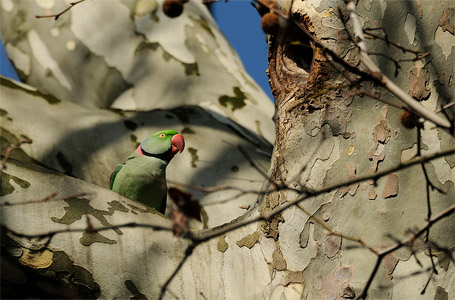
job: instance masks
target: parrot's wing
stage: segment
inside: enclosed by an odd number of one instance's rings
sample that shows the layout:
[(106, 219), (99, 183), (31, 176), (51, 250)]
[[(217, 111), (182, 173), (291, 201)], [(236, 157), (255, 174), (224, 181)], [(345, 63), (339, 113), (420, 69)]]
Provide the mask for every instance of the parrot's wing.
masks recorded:
[(117, 175), (125, 164), (126, 163), (124, 163), (117, 165), (117, 166), (112, 174), (111, 173), (110, 180), (110, 189), (112, 190), (116, 175)]

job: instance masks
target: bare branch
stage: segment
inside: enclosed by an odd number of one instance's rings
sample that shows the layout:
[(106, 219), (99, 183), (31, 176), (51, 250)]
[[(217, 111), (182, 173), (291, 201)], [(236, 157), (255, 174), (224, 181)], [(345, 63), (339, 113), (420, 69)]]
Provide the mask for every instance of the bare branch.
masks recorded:
[(209, 232), (205, 231), (194, 233), (195, 232), (189, 234), (189, 238), (195, 241), (202, 242), (207, 241), (213, 238), (234, 230), (259, 221), (265, 221), (269, 220), (276, 215), (293, 206), (303, 201), (334, 190), (344, 186), (348, 186), (352, 184), (370, 180), (376, 180), (391, 173), (411, 167), (415, 165), (423, 163), (445, 156), (455, 154), (455, 147), (429, 156), (423, 156), (407, 162), (398, 164), (398, 165), (373, 174), (356, 177), (352, 179), (323, 188), (317, 191), (309, 191), (306, 193), (302, 194), (293, 201), (288, 202), (278, 207), (270, 213), (240, 222), (230, 224), (218, 229), (212, 229)]
[(250, 163), (250, 165), (258, 171), (263, 177), (267, 179), (268, 177), (265, 171), (261, 169), (259, 165), (257, 165), (247, 152), (243, 147), (239, 145), (237, 148), (239, 148), (238, 149), (249, 163)]
[[(358, 177), (352, 179), (344, 182), (332, 185), (317, 191), (309, 191), (304, 193), (295, 200), (287, 203), (276, 209), (270, 213), (244, 221), (230, 224), (218, 229), (211, 229), (211, 231), (193, 232), (189, 232), (182, 237), (192, 240), (192, 244), (188, 247), (184, 257), (174, 272), (168, 279), (161, 289), (160, 300), (163, 296), (168, 286), (179, 271), (194, 249), (200, 244), (223, 234), (256, 222), (269, 220), (274, 216), (304, 200), (323, 194), (344, 186), (372, 179), (375, 180), (390, 173), (445, 156), (450, 155), (455, 153), (455, 147), (429, 156), (423, 156), (380, 172), (366, 176)], [(46, 233), (36, 234), (26, 234), (13, 231), (1, 223), (0, 226), (15, 236), (29, 238), (48, 239), (44, 246), (47, 246), (55, 235), (63, 233), (74, 232), (98, 232), (113, 229), (127, 227), (139, 227), (172, 232), (173, 228), (149, 224), (131, 223), (109, 226), (98, 228), (93, 228), (88, 224), (86, 228), (54, 230)], [(430, 219), (427, 225), (412, 237), (406, 241), (398, 244), (383, 251), (378, 254), (378, 258), (377, 265), (381, 263), (383, 257), (388, 254), (411, 242), (419, 236), (433, 224), (445, 217), (455, 212), (455, 205), (450, 207), (445, 211)], [(358, 243), (376, 253), (377, 253), (373, 248), (368, 246), (359, 239), (346, 236), (343, 237)], [(369, 284), (374, 279), (377, 269), (375, 266), (374, 273), (370, 274)], [(369, 285), (364, 288), (364, 295), (366, 295)], [(333, 234), (341, 235), (330, 230)], [(321, 221), (317, 223), (323, 224)]]
[(439, 109), (435, 111), (436, 113), (447, 110), (449, 108), (455, 105), (455, 101), (453, 101), (443, 106)]
[(167, 280), (161, 288), (159, 298), (158, 297), (159, 300), (163, 299), (165, 293), (169, 285), (178, 273), (183, 266), (186, 261), (192, 253), (197, 244), (194, 244), (194, 243), (189, 245), (185, 251), (184, 257), (182, 259), (174, 271)]
[(370, 287), (373, 280), (377, 272), (382, 261), (383, 257), (382, 255), (379, 255), (374, 266), (370, 276), (362, 291), (358, 297), (355, 299), (366, 299), (369, 287)]
[(355, 94), (360, 95), (364, 95), (377, 100), (390, 106), (395, 107), (401, 109), (405, 109), (405, 107), (403, 106), (401, 106), (387, 99), (382, 98), (373, 94), (373, 93), (363, 90), (359, 90), (355, 92)]
[(366, 35), (365, 37), (366, 39), (371, 38), (375, 38), (380, 39), (384, 41), (389, 45), (390, 44), (396, 47), (404, 52), (410, 52), (418, 56), (424, 51), (421, 50), (416, 50), (404, 47), (399, 44), (389, 40), (386, 34), (384, 32), (384, 36), (372, 33), (371, 31), (378, 30), (384, 31), (383, 30), (382, 28), (364, 28), (363, 31), (364, 31)]
[(304, 208), (299, 204), (296, 204), (297, 208), (298, 208), (306, 214), (312, 219), (326, 230), (327, 230), (329, 235), (334, 235), (355, 242), (368, 249), (372, 252), (376, 254), (378, 253), (376, 250), (369, 246), (359, 238), (348, 236), (341, 233), (333, 230), (322, 221), (314, 216), (314, 214), (312, 214)]
[[(11, 229), (4, 224), (0, 224), (0, 227), (17, 237), (32, 239), (32, 238), (36, 238), (40, 240), (46, 238), (52, 239), (55, 235), (63, 233), (67, 233), (88, 232), (87, 228), (70, 228), (51, 231), (45, 233), (33, 234), (27, 234), (18, 232)], [(148, 228), (157, 231), (167, 231), (172, 232), (172, 228), (158, 225), (149, 224), (141, 223), (131, 222), (123, 224), (107, 226), (103, 227), (90, 229), (90, 232), (100, 232), (114, 229), (123, 228), (134, 228), (138, 227), (143, 228)], [(49, 244), (48, 240), (45, 244)]]
[[(324, 45), (304, 26), (294, 19), (290, 20), (301, 30), (302, 30), (314, 44), (316, 46), (322, 49), (325, 54), (332, 58), (335, 62), (340, 64), (350, 72), (377, 83), (385, 87), (393, 94), (402, 101), (414, 112), (425, 119), (430, 121), (444, 128), (452, 128), (452, 125), (450, 121), (439, 116), (434, 112), (429, 111), (422, 105), (406, 93), (381, 72), (368, 55), (364, 41), (364, 34), (356, 15), (355, 10), (355, 5), (353, 1), (348, 1), (348, 9), (351, 15), (354, 15), (353, 20), (355, 24), (354, 28), (356, 33), (356, 37), (361, 37), (360, 41), (357, 45), (360, 49), (360, 56), (361, 60), (368, 68), (369, 72), (363, 71), (356, 66), (352, 65), (346, 61)], [(274, 8), (271, 10), (283, 19), (289, 21), (290, 18), (278, 9)], [(263, 2), (258, 0), (258, 4)]]
[(451, 128), (452, 126), (449, 121), (439, 116), (435, 113), (426, 109), (422, 104), (414, 99), (399, 87), (384, 74), (381, 71), (372, 60), (368, 54), (365, 42), (364, 33), (357, 15), (355, 2), (351, 0), (347, 2), (347, 9), (351, 18), (355, 35), (357, 39), (357, 45), (360, 51), (359, 55), (361, 60), (368, 70), (379, 76), (381, 84), (399, 99), (405, 103), (413, 112), (443, 128)]
[(54, 18), (54, 20), (58, 20), (59, 17), (71, 9), (76, 5), (85, 1), (86, 0), (81, 0), (74, 2), (70, 3), (68, 7), (59, 13), (58, 14), (48, 15), (36, 15), (35, 18)]
[(35, 200), (31, 200), (19, 201), (11, 202), (7, 201), (0, 203), (0, 206), (12, 206), (23, 205), (41, 203), (45, 202), (58, 201), (70, 199), (72, 198), (83, 197), (90, 195), (90, 193), (80, 193), (72, 195), (66, 196), (57, 197), (58, 193), (55, 192), (41, 199)]
[[(432, 279), (434, 274), (438, 274), (434, 272), (436, 271), (434, 270), (436, 270), (434, 266), (431, 268), (433, 268), (431, 273), (430, 274), (430, 275), (424, 287), (420, 293), (422, 295), (424, 294), (431, 280)], [(431, 256), (431, 253), (430, 254)]]
[(30, 140), (25, 139), (18, 141), (16, 144), (11, 146), (6, 149), (4, 157), (2, 162), (0, 166), (0, 174), (5, 168), (6, 170), (6, 164), (12, 151), (17, 148), (18, 148), (23, 144), (29, 144), (33, 142)]
[(435, 216), (429, 220), (425, 226), (420, 229), (414, 234), (409, 238), (403, 242), (400, 242), (395, 245), (385, 249), (380, 252), (378, 256), (376, 264), (371, 273), (367, 283), (361, 293), (358, 297), (358, 299), (365, 299), (367, 295), (370, 286), (377, 272), (379, 266), (382, 260), (386, 255), (391, 253), (397, 250), (406, 245), (410, 245), (420, 236), (428, 230), (432, 225), (445, 218), (455, 213), (455, 205), (452, 205)]

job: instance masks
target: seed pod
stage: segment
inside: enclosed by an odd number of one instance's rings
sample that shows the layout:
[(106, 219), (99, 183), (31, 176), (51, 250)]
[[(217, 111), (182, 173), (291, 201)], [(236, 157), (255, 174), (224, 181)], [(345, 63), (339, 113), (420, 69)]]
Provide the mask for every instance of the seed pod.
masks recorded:
[(416, 126), (417, 122), (417, 116), (412, 113), (406, 110), (403, 110), (400, 115), (400, 121), (403, 126), (408, 129), (412, 129)]
[(279, 27), (279, 19), (277, 15), (269, 12), (264, 15), (261, 20), (261, 27), (264, 32), (264, 33), (273, 35), (278, 31)]
[(162, 5), (163, 12), (168, 16), (168, 17), (173, 18), (180, 16), (183, 11), (183, 2), (180, 0), (165, 0)]

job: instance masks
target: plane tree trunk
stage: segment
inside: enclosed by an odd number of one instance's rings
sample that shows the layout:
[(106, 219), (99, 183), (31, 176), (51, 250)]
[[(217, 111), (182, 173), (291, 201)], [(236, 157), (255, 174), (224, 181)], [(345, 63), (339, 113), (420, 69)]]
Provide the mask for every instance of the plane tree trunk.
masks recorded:
[[(453, 132), (425, 121), (421, 130), (405, 128), (400, 120), (402, 102), (363, 73), (358, 76), (333, 58), (341, 58), (356, 69), (365, 70), (353, 41), (352, 18), (345, 24), (339, 20), (346, 13), (344, 1), (278, 1), (283, 17), (282, 27), (269, 37), (269, 77), (275, 100), (275, 140), (270, 167), (260, 193), (253, 199), (221, 203), (218, 209), (205, 208), (209, 217), (208, 229), (193, 232), (187, 239), (175, 237), (170, 231), (172, 221), (136, 203), (104, 188), (110, 168), (122, 158), (116, 145), (128, 154), (128, 142), (111, 142), (127, 138), (130, 128), (120, 130), (126, 120), (139, 124), (140, 135), (160, 124), (192, 129), (189, 138), (199, 150), (214, 145), (229, 154), (239, 144), (250, 154), (220, 155), (203, 169), (194, 159), (194, 151), (182, 156), (183, 162), (197, 166), (173, 173), (183, 183), (208, 186), (233, 183), (224, 179), (237, 172), (236, 165), (251, 180), (261, 178), (259, 169), (269, 161), (260, 153), (267, 153), (273, 134), (268, 103), (251, 90), (246, 101), (235, 88), (238, 82), (242, 92), (250, 87), (243, 72), (228, 72), (242, 67), (234, 59), (216, 72), (225, 72), (222, 78), (199, 66), (200, 75), (193, 82), (183, 70), (194, 72), (193, 60), (181, 62), (193, 54), (200, 66), (206, 58), (212, 65), (224, 59), (195, 53), (219, 38), (214, 25), (194, 18), (205, 9), (191, 2), (179, 22), (193, 22), (193, 27), (184, 24), (187, 46), (203, 37), (211, 41), (183, 50), (160, 40), (154, 43), (146, 23), (158, 16), (160, 27), (164, 16), (150, 11), (150, 20), (132, 16), (134, 6), (125, 1), (113, 2), (127, 19), (119, 31), (92, 38), (88, 30), (103, 9), (112, 9), (103, 0), (99, 10), (80, 7), (62, 27), (78, 39), (76, 45), (85, 45), (93, 57), (102, 57), (103, 72), (112, 73), (112, 85), (106, 88), (110, 96), (91, 86), (100, 96), (77, 97), (64, 86), (89, 79), (89, 69), (81, 79), (66, 68), (39, 73), (39, 55), (31, 59), (29, 73), (21, 76), (24, 81), (53, 96), (2, 79), (2, 93), (8, 100), (2, 107), (5, 146), (29, 137), (34, 143), (21, 146), (2, 173), (2, 199), (11, 202), (42, 198), (54, 192), (71, 198), (24, 205), (2, 206), (2, 270), (9, 270), (2, 280), (10, 294), (19, 293), (24, 285), (33, 283), (34, 296), (48, 296), (98, 298), (157, 298), (165, 285), (165, 298), (197, 299), (350, 299), (367, 294), (370, 299), (450, 299), (455, 293), (454, 261), (449, 259), (455, 248), (454, 226), (455, 162), (453, 154), (413, 166), (398, 168), (373, 180), (354, 181), (409, 163), (416, 155), (424, 157), (454, 148)], [(373, 60), (387, 76), (431, 112), (453, 101), (454, 89), (454, 7), (446, 1), (359, 1), (356, 10), (364, 28), (381, 27), (389, 41), (399, 44), (401, 48), (377, 38), (367, 39), (366, 48), (375, 54)], [(2, 26), (2, 39), (14, 55), (33, 54), (33, 46), (25, 41), (37, 41), (32, 28), (17, 32), (20, 27), (7, 30)], [(157, 78), (156, 70), (142, 63), (140, 52), (161, 50), (159, 63), (174, 61), (185, 74), (184, 79)], [(100, 130), (107, 135), (102, 148), (85, 142), (82, 134), (72, 134), (59, 149), (63, 133), (46, 135), (47, 129), (57, 133), (58, 126), (69, 132), (80, 132), (80, 126)], [(118, 41), (148, 38), (144, 45), (135, 41), (136, 50), (119, 52), (99, 41), (115, 34)], [(172, 84), (192, 90), (184, 100), (162, 89)], [(32, 110), (50, 114), (52, 120), (32, 123), (40, 129), (39, 133), (32, 130), (28, 118), (35, 120)], [(81, 62), (83, 55), (68, 58), (67, 54), (61, 55), (57, 65)], [(40, 241), (29, 236), (69, 229), (81, 231), (59, 233)], [(25, 7), (16, 7), (7, 12), (2, 14), (34, 15)], [(94, 155), (103, 158), (82, 167), (75, 163)], [(91, 229), (132, 223), (144, 226), (111, 228), (99, 232)], [(65, 121), (74, 110), (85, 125)], [(431, 53), (419, 59), (404, 47)], [(211, 91), (210, 81), (233, 92)], [(133, 63), (119, 59), (124, 55), (135, 52)], [(85, 153), (76, 146), (79, 142), (96, 151)], [(430, 218), (436, 221), (413, 240)], [(203, 206), (210, 202), (200, 192), (195, 192)], [(241, 201), (251, 206), (247, 212), (237, 210)], [(221, 191), (215, 201), (233, 196), (226, 191)], [(399, 63), (398, 73), (392, 60), (411, 59)], [(143, 94), (160, 96), (145, 102)], [(139, 31), (124, 25), (133, 20)], [(367, 97), (366, 93), (385, 100), (389, 104)], [(216, 141), (220, 131), (228, 143)], [(58, 173), (67, 171), (70, 164), (73, 177)], [(28, 70), (17, 59), (15, 68)], [(258, 123), (250, 117), (257, 113), (262, 116)], [(453, 107), (445, 110), (453, 122)], [(310, 39), (298, 25), (311, 33), (315, 40)], [(57, 155), (64, 150), (66, 165)], [(238, 187), (259, 189), (258, 185), (252, 184)], [(214, 176), (221, 176), (224, 180), (207, 181)], [(229, 170), (216, 168), (224, 164), (229, 164)], [(377, 36), (386, 37), (381, 31), (373, 31)], [(300, 199), (300, 207), (291, 204)], [(159, 231), (144, 227), (147, 223)], [(105, 108), (121, 109), (114, 113)], [(139, 71), (130, 67), (145, 66)], [(148, 5), (155, 1), (138, 1)], [(205, 132), (204, 140), (197, 132)]]

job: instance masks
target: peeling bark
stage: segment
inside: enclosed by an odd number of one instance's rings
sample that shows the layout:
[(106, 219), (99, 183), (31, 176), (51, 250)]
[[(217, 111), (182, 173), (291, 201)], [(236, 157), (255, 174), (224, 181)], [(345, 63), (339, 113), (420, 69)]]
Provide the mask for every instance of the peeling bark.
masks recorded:
[[(23, 46), (36, 34), (12, 31), (7, 43), (22, 77), (51, 91), (55, 87), (57, 96), (2, 80), (2, 93), (13, 99), (29, 100), (2, 103), (2, 146), (18, 142), (23, 134), (35, 142), (17, 151), (2, 176), (5, 202), (33, 198), (54, 189), (65, 195), (93, 191), (93, 197), (1, 208), (2, 219), (14, 231), (32, 233), (68, 228), (85, 228), (87, 215), (98, 226), (136, 222), (172, 227), (168, 219), (106, 189), (85, 181), (102, 182), (98, 177), (117, 153), (137, 144), (152, 120), (180, 127), (194, 144), (183, 159), (189, 173), (178, 172), (185, 183), (210, 186), (218, 166), (223, 178), (241, 174), (250, 180), (257, 170), (243, 172), (245, 159), (236, 151), (221, 151), (215, 163), (204, 169), (208, 156), (200, 137), (209, 136), (211, 148), (230, 143), (247, 147), (254, 155), (252, 161), (265, 163), (264, 153), (272, 135), (270, 122), (265, 125), (268, 108), (262, 111), (260, 120), (251, 117), (262, 105), (247, 76), (232, 66), (238, 64), (230, 51), (226, 54), (229, 64), (217, 56), (226, 45), (206, 15), (180, 20), (176, 31), (182, 38), (180, 48), (174, 50), (165, 38), (155, 43), (148, 31), (159, 11), (148, 17), (132, 2), (120, 1), (115, 4), (120, 23), (118, 35), (134, 44), (125, 61), (106, 50), (100, 39), (91, 39), (80, 19), (62, 26), (61, 33), (78, 42), (75, 49), (92, 52), (86, 60), (108, 75), (107, 86), (118, 83), (118, 96), (113, 103), (110, 95), (91, 95), (95, 108), (86, 109), (73, 94), (69, 104), (65, 99), (67, 82), (75, 87), (82, 83), (64, 68), (54, 69), (50, 81), (39, 82), (44, 73), (39, 67), (39, 59)], [(353, 299), (361, 294), (379, 257), (367, 247), (379, 251), (409, 237), (409, 229), (420, 228), (429, 220), (429, 205), (433, 216), (452, 205), (455, 196), (453, 156), (423, 164), (431, 184), (445, 193), (432, 190), (419, 164), (380, 178), (310, 197), (300, 203), (305, 212), (293, 206), (269, 219), (233, 230), (197, 246), (168, 287), (169, 292), (183, 299), (267, 299), (290, 298), (323, 299)], [(299, 197), (344, 181), (370, 175), (412, 159), (418, 147), (424, 156), (453, 146), (453, 136), (425, 122), (421, 129), (421, 144), (417, 146), (416, 132), (403, 127), (399, 120), (400, 110), (393, 105), (399, 103), (389, 93), (367, 82), (359, 81), (353, 87), (340, 71), (341, 66), (328, 60), (321, 45), (315, 45), (293, 24), (269, 37), (269, 77), (275, 99), (275, 140), (270, 170), (262, 191), (285, 185), (292, 188), (271, 191), (249, 202), (231, 204), (235, 213), (226, 216), (223, 204), (207, 207), (208, 224), (225, 225), (196, 232), (199, 237), (273, 212)], [(15, 287), (22, 287), (33, 276), (52, 267), (57, 255), (67, 256), (57, 268), (73, 279), (65, 291), (55, 291), (60, 297), (139, 298), (156, 299), (163, 285), (179, 264), (190, 241), (179, 239), (165, 231), (152, 231), (146, 228), (117, 228), (98, 235), (81, 232), (57, 234), (47, 248), (36, 249), (30, 244), (7, 246), (8, 281)], [(359, 1), (356, 9), (363, 27), (382, 27), (387, 34), (387, 38), (403, 47), (432, 52), (421, 63), (402, 62), (395, 78), (395, 66), (384, 55), (373, 56), (374, 61), (387, 76), (433, 111), (452, 101), (453, 89), (452, 5), (442, 1)], [(447, 254), (453, 253), (455, 216), (451, 215), (432, 226), (427, 234), (382, 258), (368, 291), (368, 299), (450, 299), (454, 292), (455, 269)], [(293, 1), (292, 17), (332, 51), (355, 67), (363, 68), (336, 9), (345, 5), (342, 1)], [(101, 138), (93, 131), (81, 131), (101, 140), (107, 149), (89, 148), (100, 164), (79, 168), (85, 154), (74, 141), (56, 142), (66, 132), (80, 128), (67, 120), (71, 117), (83, 121), (84, 126), (102, 124), (107, 128)], [(170, 93), (165, 96), (155, 74), (126, 74), (132, 56), (138, 59), (132, 66), (158, 62), (157, 73), (173, 78), (165, 87)], [(394, 59), (407, 58), (397, 46), (374, 38), (366, 40), (368, 51), (385, 53)], [(138, 110), (158, 109), (145, 112), (112, 111), (96, 108), (110, 105)], [(389, 101), (385, 104), (358, 94), (361, 89)], [(182, 87), (192, 97), (186, 106), (174, 93), (180, 93)], [(208, 91), (197, 87), (211, 80), (215, 83), (207, 87), (216, 95), (207, 100)], [(19, 22), (19, 10), (11, 10), (12, 14), (2, 22)], [(37, 122), (36, 111), (45, 111), (51, 118)], [(279, 1), (281, 11), (286, 14), (292, 1)], [(112, 11), (89, 11), (96, 20)], [(144, 102), (151, 88), (160, 96)], [(112, 146), (107, 142), (126, 136), (126, 141)], [(24, 126), (23, 111), (35, 127)], [(433, 267), (431, 256), (439, 273), (427, 278)], [(429, 252), (426, 239), (439, 246)], [(159, 30), (170, 30), (160, 17)], [(188, 84), (175, 85), (175, 75)], [(134, 88), (122, 84), (127, 79), (134, 81)], [(47, 42), (50, 37), (38, 33), (38, 38)], [(211, 136), (203, 127), (217, 130)], [(56, 169), (60, 174), (46, 169), (42, 165)], [(61, 174), (72, 173), (83, 180)], [(159, 101), (165, 106), (148, 106)], [(238, 206), (249, 207), (246, 213)], [(33, 14), (29, 10), (21, 19)], [(424, 294), (421, 289), (429, 282)], [(453, 109), (446, 112), (453, 117)]]

